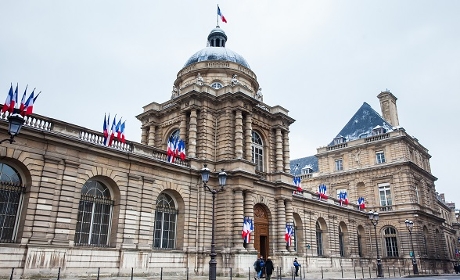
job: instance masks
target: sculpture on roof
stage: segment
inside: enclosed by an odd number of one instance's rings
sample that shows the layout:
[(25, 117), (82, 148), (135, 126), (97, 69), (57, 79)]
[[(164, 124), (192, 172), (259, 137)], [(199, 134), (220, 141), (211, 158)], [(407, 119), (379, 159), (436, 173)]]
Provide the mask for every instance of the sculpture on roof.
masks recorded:
[(231, 86), (235, 86), (239, 84), (239, 82), (237, 78), (237, 76), (235, 73), (232, 77), (231, 82)]
[(263, 98), (262, 89), (260, 86), (255, 96), (256, 99), (263, 102)]
[(175, 85), (173, 85), (173, 89), (171, 93), (171, 99), (173, 99), (179, 96), (179, 92), (177, 88), (176, 89)]
[(198, 73), (196, 79), (196, 83), (197, 85), (202, 86), (204, 83), (204, 81), (200, 73)]

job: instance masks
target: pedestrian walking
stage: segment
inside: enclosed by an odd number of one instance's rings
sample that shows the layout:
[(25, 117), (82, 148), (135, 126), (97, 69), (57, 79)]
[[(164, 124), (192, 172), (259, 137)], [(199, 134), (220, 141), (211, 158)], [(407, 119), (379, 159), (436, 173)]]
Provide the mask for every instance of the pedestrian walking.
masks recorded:
[(274, 270), (274, 265), (271, 259), (271, 257), (267, 257), (267, 259), (265, 263), (265, 270), (266, 276), (266, 280), (270, 280), (271, 278), (271, 276)]
[(265, 263), (263, 257), (264, 256), (260, 256), (260, 258), (254, 262), (254, 268), (257, 273), (257, 276), (254, 277), (255, 280), (260, 280), (261, 276), (262, 277), (264, 266), (265, 268)]
[(293, 263), (293, 264), (295, 268), (295, 276), (299, 276), (298, 274), (299, 268), (302, 266), (298, 263), (297, 259), (296, 257)]

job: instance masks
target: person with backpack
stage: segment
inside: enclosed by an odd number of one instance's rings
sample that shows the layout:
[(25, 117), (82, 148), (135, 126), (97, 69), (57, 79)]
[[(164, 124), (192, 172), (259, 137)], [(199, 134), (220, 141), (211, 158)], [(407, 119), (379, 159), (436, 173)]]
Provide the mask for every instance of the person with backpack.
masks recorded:
[(302, 266), (298, 263), (297, 259), (296, 257), (293, 263), (293, 264), (295, 268), (295, 276), (299, 276), (298, 274), (299, 268)]
[(257, 272), (257, 276), (254, 277), (255, 280), (260, 280), (261, 277), (263, 273), (263, 271), (265, 264), (263, 257), (262, 255), (259, 259), (255, 261), (254, 266), (255, 271)]

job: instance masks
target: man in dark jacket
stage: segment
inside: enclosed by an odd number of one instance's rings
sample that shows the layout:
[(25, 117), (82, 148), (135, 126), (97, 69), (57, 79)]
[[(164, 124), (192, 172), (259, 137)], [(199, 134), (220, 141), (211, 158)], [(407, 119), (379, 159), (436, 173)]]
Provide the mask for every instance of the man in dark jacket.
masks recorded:
[(261, 277), (263, 273), (263, 271), (265, 264), (263, 257), (264, 256), (260, 256), (260, 257), (254, 264), (254, 268), (257, 273), (257, 276), (253, 279), (259, 280)]
[(271, 276), (274, 270), (274, 265), (271, 259), (271, 257), (268, 257), (266, 263), (265, 261), (265, 266), (266, 280), (270, 280), (271, 278)]
[(293, 263), (293, 264), (295, 268), (295, 276), (299, 276), (298, 273), (299, 269), (301, 265), (298, 263), (297, 259), (296, 257)]

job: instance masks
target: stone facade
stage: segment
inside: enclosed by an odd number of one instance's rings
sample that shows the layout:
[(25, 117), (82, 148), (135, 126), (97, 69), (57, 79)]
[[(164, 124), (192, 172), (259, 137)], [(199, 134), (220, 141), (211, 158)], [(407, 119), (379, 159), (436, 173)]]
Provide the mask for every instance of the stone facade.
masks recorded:
[[(87, 276), (96, 273), (99, 267), (104, 274), (118, 275), (129, 274), (132, 268), (136, 274), (156, 274), (164, 267), (168, 273), (184, 274), (186, 270), (197, 275), (207, 274), (211, 241), (212, 198), (210, 193), (204, 189), (200, 173), (205, 163), (212, 173), (208, 186), (218, 187), (217, 172), (224, 168), (228, 176), (225, 191), (216, 195), (216, 228), (217, 274), (224, 275), (232, 268), (234, 274), (245, 275), (258, 255), (269, 256), (289, 275), (295, 256), (310, 270), (352, 268), (357, 266), (374, 268), (375, 252), (375, 235), (366, 212), (358, 210), (354, 202), (358, 196), (365, 196), (367, 207), (381, 213), (377, 233), (384, 264), (399, 267), (409, 267), (409, 241), (403, 220), (410, 218), (415, 221), (414, 240), (417, 260), (431, 269), (443, 269), (454, 257), (455, 221), (451, 210), (436, 199), (434, 177), (430, 171), (428, 150), (401, 128), (388, 133), (318, 149), (319, 173), (301, 175), (304, 192), (296, 192), (292, 184), (289, 149), (289, 127), (294, 122), (285, 108), (264, 104), (256, 75), (248, 68), (236, 62), (225, 61), (199, 61), (180, 70), (175, 81), (170, 101), (160, 103), (151, 102), (137, 117), (142, 122), (141, 143), (115, 141), (111, 147), (105, 146), (103, 133), (35, 114), (27, 118), (26, 124), (14, 143), (0, 145), (0, 161), (4, 172), (14, 170), (19, 179), (9, 181), (2, 176), (1, 194), (18, 194), (17, 210), (9, 220), (14, 222), (10, 234), (1, 235), (0, 254), (0, 274), (7, 275), (15, 268), (15, 273), (27, 276), (60, 274), (67, 276)], [(186, 142), (187, 159), (169, 162), (166, 151), (169, 137), (175, 133)], [(316, 192), (318, 184), (327, 184), (330, 194), (342, 188), (350, 193), (351, 205), (341, 205), (333, 194), (326, 200), (318, 199)], [(385, 250), (385, 228), (396, 228), (397, 256), (387, 257)], [(244, 216), (254, 220), (254, 231), (249, 243), (243, 243), (241, 233)], [(389, 188), (393, 204), (380, 208), (380, 186)], [(397, 120), (396, 99), (386, 93), (389, 114), (393, 123)], [(296, 227), (292, 245), (288, 247), (284, 239), (287, 223)], [(377, 151), (384, 151), (386, 161), (378, 165), (374, 160)], [(335, 159), (342, 159), (344, 169), (335, 171)], [(2, 116), (1, 135), (5, 137), (7, 124)]]

